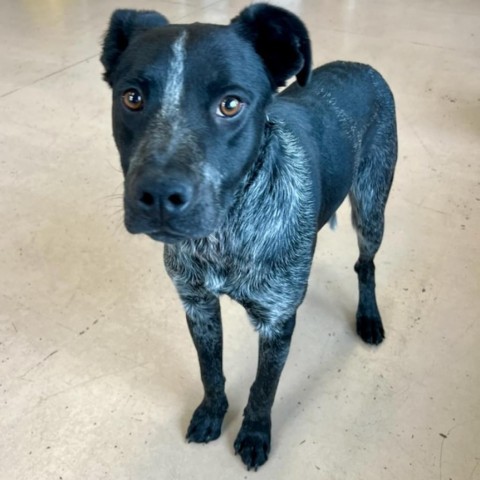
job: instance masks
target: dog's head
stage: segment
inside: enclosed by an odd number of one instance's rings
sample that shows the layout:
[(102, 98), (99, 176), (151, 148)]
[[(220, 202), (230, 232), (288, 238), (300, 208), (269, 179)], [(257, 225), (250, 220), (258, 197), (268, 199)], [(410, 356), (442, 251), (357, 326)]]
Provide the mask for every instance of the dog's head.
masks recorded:
[(305, 85), (309, 78), (311, 66), (310, 46), (307, 32), (303, 24), (297, 17), (283, 9), (263, 4), (255, 4), (245, 9), (227, 26), (202, 24), (172, 25), (159, 13), (147, 11), (118, 10), (113, 13), (105, 38), (101, 60), (105, 68), (104, 78), (113, 90), (113, 130), (125, 178), (124, 206), (126, 229), (132, 233), (145, 233), (157, 240), (168, 242), (208, 236), (221, 224), (247, 171), (258, 156), (265, 124), (265, 111), (276, 89), (295, 74), (300, 85)]

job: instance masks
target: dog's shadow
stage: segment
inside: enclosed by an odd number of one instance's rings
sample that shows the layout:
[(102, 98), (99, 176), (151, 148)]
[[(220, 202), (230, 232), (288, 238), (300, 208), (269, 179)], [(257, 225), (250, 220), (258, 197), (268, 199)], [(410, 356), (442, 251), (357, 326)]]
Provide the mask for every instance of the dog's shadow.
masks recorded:
[(296, 331), (293, 338), (289, 358), (282, 376), (284, 383), (280, 382), (276, 400), (272, 414), (274, 435), (282, 437), (278, 432), (286, 428), (297, 417), (310, 418), (305, 412), (318, 409), (334, 394), (336, 388), (330, 380), (341, 372), (349, 361), (353, 352), (362, 342), (355, 332), (355, 320), (356, 294), (352, 295), (344, 285), (336, 285), (334, 294), (330, 294), (324, 289), (313, 288), (298, 311)]

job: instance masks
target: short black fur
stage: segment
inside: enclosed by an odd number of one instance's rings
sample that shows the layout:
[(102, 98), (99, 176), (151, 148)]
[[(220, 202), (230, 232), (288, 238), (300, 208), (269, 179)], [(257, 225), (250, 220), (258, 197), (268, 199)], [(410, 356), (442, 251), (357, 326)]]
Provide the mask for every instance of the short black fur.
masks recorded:
[[(243, 11), (227, 26), (201, 24), (169, 25), (164, 17), (154, 12), (116, 11), (106, 34), (102, 56), (106, 80), (112, 88), (114, 138), (119, 151), (125, 179), (125, 226), (132, 233), (143, 233), (164, 243), (164, 263), (184, 305), (189, 329), (198, 355), (205, 396), (193, 415), (186, 436), (191, 442), (208, 442), (218, 437), (228, 407), (222, 361), (223, 340), (219, 296), (226, 294), (244, 306), (259, 336), (258, 368), (234, 447), (247, 467), (256, 469), (267, 461), (271, 445), (271, 411), (279, 379), (288, 354), (298, 308), (305, 296), (318, 230), (331, 219), (347, 194), (352, 204), (352, 222), (357, 234), (360, 254), (355, 267), (359, 284), (359, 301), (356, 320), (358, 334), (366, 342), (377, 346), (384, 338), (384, 329), (376, 301), (374, 259), (383, 238), (385, 208), (398, 156), (394, 99), (384, 79), (369, 66), (337, 61), (311, 71), (310, 44), (305, 26), (293, 13), (267, 4), (254, 4)], [(134, 112), (125, 105), (123, 93), (133, 91), (143, 100), (142, 108)], [(275, 90), (296, 74), (298, 80), (279, 94)], [(239, 106), (233, 115), (225, 115), (221, 110), (226, 104)]]
[(273, 8), (269, 5), (259, 3), (245, 9), (231, 22), (241, 35), (253, 43), (256, 51), (263, 60), (274, 87), (284, 86), (286, 81), (295, 74), (299, 85), (304, 86), (309, 82), (311, 67), (311, 49), (308, 33), (303, 23), (288, 11), (278, 7)]
[(113, 71), (118, 62), (121, 55), (127, 48), (135, 36), (152, 28), (167, 25), (168, 21), (164, 16), (154, 11), (137, 11), (125, 9), (120, 9), (115, 11), (111, 18), (109, 27), (104, 39), (101, 61), (105, 69), (104, 76), (104, 80), (111, 85), (113, 82), (112, 77)]

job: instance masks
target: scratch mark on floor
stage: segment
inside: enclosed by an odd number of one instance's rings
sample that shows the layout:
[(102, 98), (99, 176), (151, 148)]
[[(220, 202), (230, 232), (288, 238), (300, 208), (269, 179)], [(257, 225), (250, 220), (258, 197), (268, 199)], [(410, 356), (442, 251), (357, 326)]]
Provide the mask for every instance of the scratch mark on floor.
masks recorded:
[(36, 408), (46, 402), (50, 399), (66, 393), (71, 391), (85, 386), (89, 384), (108, 377), (114, 377), (120, 374), (129, 372), (138, 368), (142, 368), (151, 362), (144, 362), (142, 363), (131, 366), (132, 367), (118, 369), (114, 371), (101, 374), (86, 380), (70, 386), (56, 392), (40, 398), (36, 404), (33, 408)]
[(447, 439), (449, 438), (451, 433), (456, 429), (464, 425), (465, 424), (461, 423), (455, 425), (450, 428), (446, 434), (442, 433), (438, 434), (442, 437), (440, 448), (439, 469), (440, 467), (440, 480), (442, 480), (443, 472), (443, 464), (442, 466), (443, 458), (444, 444)]
[(58, 353), (58, 350), (56, 350), (52, 352), (43, 359), (37, 363), (37, 364), (28, 369), (28, 370), (18, 377), (17, 378), (23, 379), (26, 375), (43, 364), (44, 363), (50, 358), (57, 353)]
[(469, 478), (470, 480), (474, 479), (474, 474), (478, 467), (480, 463), (480, 459), (476, 459), (476, 464), (473, 469), (471, 473)]

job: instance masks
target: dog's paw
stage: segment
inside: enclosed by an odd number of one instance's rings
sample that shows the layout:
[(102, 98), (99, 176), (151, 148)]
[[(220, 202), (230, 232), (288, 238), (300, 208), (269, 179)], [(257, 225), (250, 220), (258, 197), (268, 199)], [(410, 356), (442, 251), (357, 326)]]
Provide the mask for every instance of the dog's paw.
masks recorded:
[(223, 420), (228, 407), (228, 403), (225, 397), (219, 401), (213, 402), (208, 402), (205, 400), (198, 406), (193, 415), (189, 425), (186, 437), (189, 443), (191, 442), (200, 443), (207, 443), (216, 439), (220, 436)]
[(379, 316), (357, 315), (357, 331), (358, 335), (362, 338), (364, 342), (374, 345), (378, 345), (382, 342), (385, 337), (385, 334), (381, 319)]
[(240, 454), (242, 460), (249, 470), (253, 468), (255, 471), (268, 460), (268, 455), (270, 451), (270, 444), (271, 440), (270, 429), (270, 422), (244, 421), (234, 444), (235, 454)]

